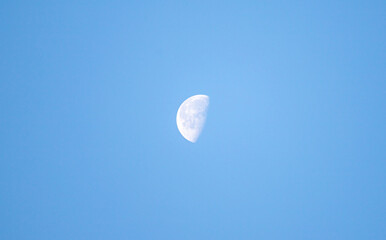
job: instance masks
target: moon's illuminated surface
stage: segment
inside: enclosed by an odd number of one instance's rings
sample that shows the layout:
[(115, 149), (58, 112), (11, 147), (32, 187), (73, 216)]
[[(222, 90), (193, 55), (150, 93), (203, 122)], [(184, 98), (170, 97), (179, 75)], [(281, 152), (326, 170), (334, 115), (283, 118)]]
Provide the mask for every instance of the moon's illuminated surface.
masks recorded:
[(196, 142), (201, 133), (203, 128), (205, 124), (209, 102), (209, 97), (205, 95), (196, 95), (189, 98), (182, 103), (178, 110), (176, 119), (178, 128), (180, 132), (184, 138), (191, 142)]

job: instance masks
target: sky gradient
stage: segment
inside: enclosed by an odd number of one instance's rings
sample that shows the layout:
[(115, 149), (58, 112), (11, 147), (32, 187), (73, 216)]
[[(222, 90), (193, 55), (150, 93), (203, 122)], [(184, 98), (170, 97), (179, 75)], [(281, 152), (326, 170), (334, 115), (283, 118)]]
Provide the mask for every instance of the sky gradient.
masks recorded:
[[(363, 239), (386, 240), (386, 58), (385, 1), (196, 1), (70, 1), (60, 2), (38, 1), (1, 1), (0, 9), (0, 239), (18, 240), (69, 239), (186, 239)], [(187, 97), (203, 93), (211, 98), (206, 126), (197, 142), (193, 144), (181, 137), (176, 125), (176, 114), (179, 106)]]

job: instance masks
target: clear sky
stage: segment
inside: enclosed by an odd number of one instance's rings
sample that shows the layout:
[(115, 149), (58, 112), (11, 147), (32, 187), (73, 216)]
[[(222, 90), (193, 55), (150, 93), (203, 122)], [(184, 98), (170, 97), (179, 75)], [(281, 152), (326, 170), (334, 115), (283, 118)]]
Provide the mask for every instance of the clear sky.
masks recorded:
[[(0, 239), (10, 240), (113, 239), (154, 240), (225, 239), (386, 239), (386, 53), (385, 1), (66, 1), (5, 1), (0, 4)], [(193, 144), (183, 138), (176, 127), (176, 114), (179, 106), (186, 98), (198, 94), (208, 95), (211, 101), (206, 126), (197, 142)]]

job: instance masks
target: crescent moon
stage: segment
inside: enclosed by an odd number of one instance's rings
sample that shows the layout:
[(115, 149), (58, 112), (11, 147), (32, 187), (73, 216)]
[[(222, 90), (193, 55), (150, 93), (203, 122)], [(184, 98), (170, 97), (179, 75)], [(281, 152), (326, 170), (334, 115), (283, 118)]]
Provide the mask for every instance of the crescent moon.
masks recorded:
[(209, 97), (206, 95), (195, 95), (185, 100), (180, 106), (177, 112), (176, 120), (178, 129), (184, 138), (193, 143), (195, 143), (199, 137), (204, 127), (206, 121), (207, 113), (209, 105)]

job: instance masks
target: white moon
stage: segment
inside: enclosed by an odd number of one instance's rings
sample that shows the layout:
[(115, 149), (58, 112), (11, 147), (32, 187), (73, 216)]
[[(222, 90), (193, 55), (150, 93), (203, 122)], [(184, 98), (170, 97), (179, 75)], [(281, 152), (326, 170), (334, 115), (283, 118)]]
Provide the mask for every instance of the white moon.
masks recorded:
[(178, 128), (183, 137), (192, 143), (196, 142), (201, 133), (206, 121), (207, 112), (209, 104), (209, 97), (205, 95), (196, 95), (189, 98), (182, 103), (178, 110), (176, 119)]

